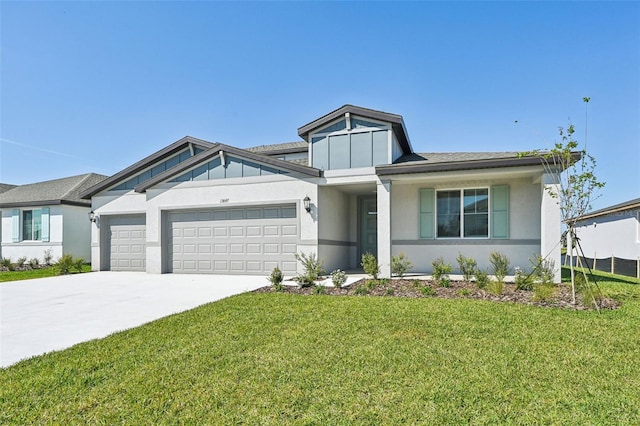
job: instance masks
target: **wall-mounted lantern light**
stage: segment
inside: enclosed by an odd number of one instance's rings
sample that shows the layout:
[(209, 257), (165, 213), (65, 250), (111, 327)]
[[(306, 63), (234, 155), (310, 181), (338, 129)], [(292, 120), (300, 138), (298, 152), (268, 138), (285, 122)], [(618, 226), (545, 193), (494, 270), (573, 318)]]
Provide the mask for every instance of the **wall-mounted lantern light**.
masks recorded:
[(307, 213), (310, 213), (311, 209), (310, 202), (311, 201), (308, 195), (303, 199), (304, 207)]
[(88, 217), (90, 221), (90, 222), (95, 223), (97, 221), (97, 217), (93, 210), (88, 213)]

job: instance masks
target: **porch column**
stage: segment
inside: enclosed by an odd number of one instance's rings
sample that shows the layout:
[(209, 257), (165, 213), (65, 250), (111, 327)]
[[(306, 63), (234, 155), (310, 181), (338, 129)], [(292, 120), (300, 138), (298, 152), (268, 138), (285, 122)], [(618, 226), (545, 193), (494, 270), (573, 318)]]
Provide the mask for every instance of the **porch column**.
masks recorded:
[(379, 181), (377, 185), (377, 233), (378, 261), (380, 268), (380, 278), (391, 278), (391, 270), (390, 266), (391, 260), (391, 181)]
[(549, 190), (556, 192), (559, 188), (559, 174), (546, 174), (542, 177), (541, 186), (542, 193), (541, 210), (541, 255), (549, 260), (554, 260), (556, 269), (554, 280), (559, 283), (561, 279), (561, 212), (557, 200), (550, 195)]

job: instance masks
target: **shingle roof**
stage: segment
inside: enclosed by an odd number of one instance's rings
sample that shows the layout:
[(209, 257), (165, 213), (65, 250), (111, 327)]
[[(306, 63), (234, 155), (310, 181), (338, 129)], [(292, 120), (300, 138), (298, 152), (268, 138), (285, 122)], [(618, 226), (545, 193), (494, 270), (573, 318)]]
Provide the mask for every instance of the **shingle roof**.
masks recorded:
[(423, 163), (427, 164), (432, 163), (440, 163), (455, 162), (472, 161), (498, 159), (518, 158), (518, 152), (441, 152), (437, 153), (412, 153), (401, 157), (393, 164), (408, 163)]
[(291, 142), (274, 144), (264, 145), (247, 148), (245, 150), (256, 153), (267, 155), (273, 155), (281, 153), (294, 152), (303, 152), (308, 150), (308, 143), (304, 141), (297, 141), (295, 142)]
[(0, 194), (12, 189), (16, 187), (16, 185), (0, 183)]
[(104, 180), (107, 176), (91, 173), (18, 186), (4, 193), (0, 194), (0, 207), (17, 207), (43, 205), (68, 204), (72, 205), (91, 206), (91, 201), (80, 199), (80, 193), (90, 187)]
[(625, 202), (620, 203), (588, 213), (575, 219), (582, 220), (595, 217), (602, 216), (607, 214), (629, 210), (637, 208), (640, 208), (640, 198), (636, 198)]

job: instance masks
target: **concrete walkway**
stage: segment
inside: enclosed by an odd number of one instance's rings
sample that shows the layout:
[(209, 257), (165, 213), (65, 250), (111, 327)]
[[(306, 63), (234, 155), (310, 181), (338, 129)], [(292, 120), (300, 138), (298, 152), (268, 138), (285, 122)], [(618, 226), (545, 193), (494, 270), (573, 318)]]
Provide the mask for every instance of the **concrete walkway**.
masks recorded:
[(0, 284), (0, 367), (6, 367), (23, 359), (51, 351), (65, 349), (78, 343), (104, 337), (117, 331), (129, 329), (171, 314), (191, 309), (200, 305), (261, 287), (269, 284), (265, 276), (175, 275), (161, 275), (127, 272), (95, 272), (89, 273), (21, 281), (9, 282)]

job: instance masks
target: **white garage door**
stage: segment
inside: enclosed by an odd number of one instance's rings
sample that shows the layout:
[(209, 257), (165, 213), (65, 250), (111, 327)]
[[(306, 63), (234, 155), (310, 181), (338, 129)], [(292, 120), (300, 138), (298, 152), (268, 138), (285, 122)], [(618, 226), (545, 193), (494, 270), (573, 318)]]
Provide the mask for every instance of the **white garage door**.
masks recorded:
[(168, 270), (177, 273), (252, 274), (269, 274), (276, 266), (286, 273), (296, 273), (296, 261), (294, 255), (297, 249), (298, 233), (298, 226), (295, 205), (261, 206), (242, 208), (225, 208), (206, 210), (168, 212), (167, 234)]
[(109, 217), (107, 221), (108, 226), (107, 233), (107, 246), (109, 249), (109, 269), (113, 271), (146, 271), (146, 221), (144, 215), (128, 215), (126, 216), (117, 216)]

